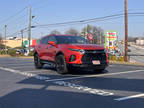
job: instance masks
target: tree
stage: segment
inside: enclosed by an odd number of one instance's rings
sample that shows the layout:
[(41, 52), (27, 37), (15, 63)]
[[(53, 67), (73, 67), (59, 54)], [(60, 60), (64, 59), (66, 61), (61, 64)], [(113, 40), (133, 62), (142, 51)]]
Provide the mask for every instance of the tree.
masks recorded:
[(77, 36), (80, 35), (79, 31), (73, 28), (71, 28), (64, 33), (66, 34)]
[(58, 32), (60, 31), (54, 30), (49, 33), (53, 35), (58, 35), (62, 33)]
[(99, 27), (88, 25), (87, 26), (83, 28), (81, 34), (86, 38), (87, 38), (87, 34), (90, 33), (93, 35), (94, 39), (94, 43), (98, 44), (103, 43), (104, 43), (104, 36), (105, 38), (104, 34), (104, 30)]

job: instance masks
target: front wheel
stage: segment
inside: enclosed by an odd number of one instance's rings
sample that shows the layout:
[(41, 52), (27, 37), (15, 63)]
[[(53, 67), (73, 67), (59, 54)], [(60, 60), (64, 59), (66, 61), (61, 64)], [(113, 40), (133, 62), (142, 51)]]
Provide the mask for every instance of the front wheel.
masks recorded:
[(40, 69), (44, 66), (43, 65), (40, 61), (38, 54), (35, 54), (34, 57), (34, 64), (36, 69)]
[(56, 69), (59, 74), (64, 74), (68, 73), (68, 69), (65, 59), (63, 55), (58, 55), (56, 58)]

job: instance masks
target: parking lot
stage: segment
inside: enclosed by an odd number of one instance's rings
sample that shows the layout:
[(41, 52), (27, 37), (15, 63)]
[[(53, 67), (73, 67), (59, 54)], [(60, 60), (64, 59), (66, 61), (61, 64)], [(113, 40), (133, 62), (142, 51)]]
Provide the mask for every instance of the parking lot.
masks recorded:
[(76, 70), (72, 73), (64, 75), (58, 75), (54, 68), (48, 65), (46, 65), (40, 70), (34, 68), (33, 59), (15, 58), (0, 58), (0, 108), (89, 108), (143, 108), (144, 104), (144, 67), (140, 66), (133, 65), (122, 65), (114, 64), (109, 66), (103, 73), (93, 72), (90, 69), (86, 70)]

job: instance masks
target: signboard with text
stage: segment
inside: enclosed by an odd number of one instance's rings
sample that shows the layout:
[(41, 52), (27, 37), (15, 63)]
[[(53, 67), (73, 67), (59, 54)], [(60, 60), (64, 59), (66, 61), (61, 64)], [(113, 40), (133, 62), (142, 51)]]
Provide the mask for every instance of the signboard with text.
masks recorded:
[(116, 43), (117, 37), (116, 32), (112, 31), (113, 32), (109, 31), (107, 32), (105, 32), (105, 48), (108, 50), (115, 50), (116, 48), (115, 41)]

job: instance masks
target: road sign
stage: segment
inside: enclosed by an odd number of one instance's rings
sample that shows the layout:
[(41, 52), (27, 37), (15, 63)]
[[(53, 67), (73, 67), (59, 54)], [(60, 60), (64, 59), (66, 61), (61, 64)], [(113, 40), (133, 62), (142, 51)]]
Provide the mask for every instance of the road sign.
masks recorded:
[(93, 37), (94, 36), (90, 33), (88, 33), (88, 39), (90, 40), (94, 40)]

